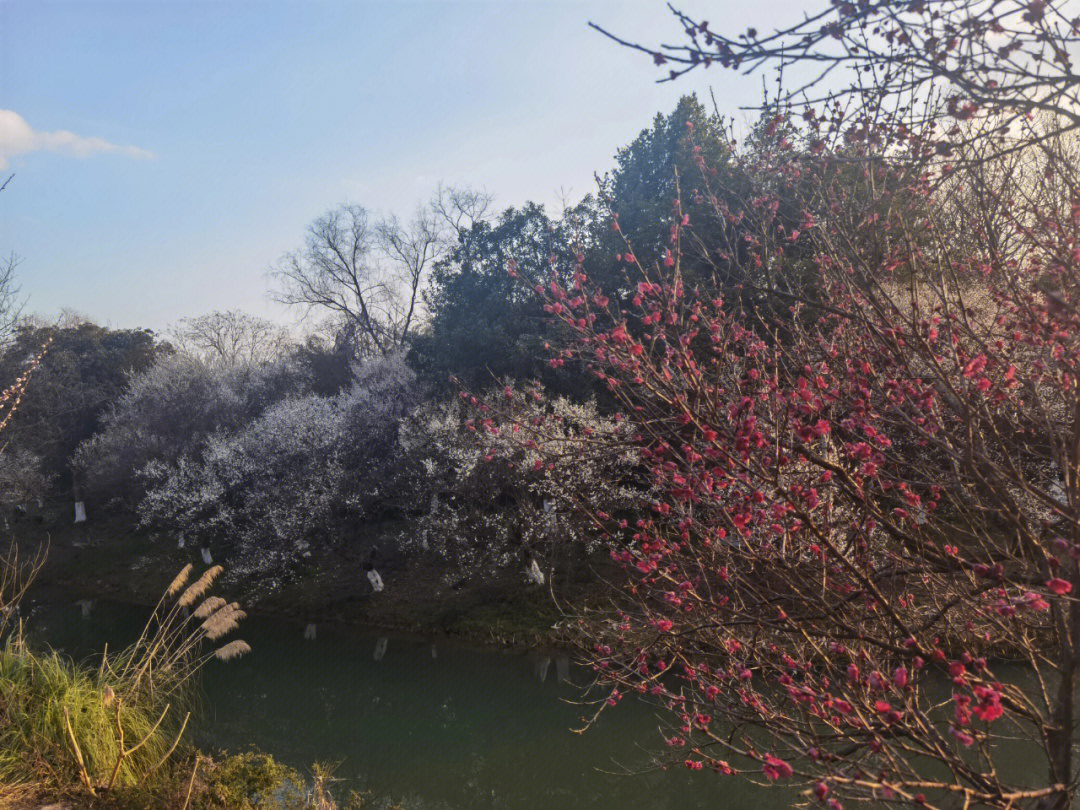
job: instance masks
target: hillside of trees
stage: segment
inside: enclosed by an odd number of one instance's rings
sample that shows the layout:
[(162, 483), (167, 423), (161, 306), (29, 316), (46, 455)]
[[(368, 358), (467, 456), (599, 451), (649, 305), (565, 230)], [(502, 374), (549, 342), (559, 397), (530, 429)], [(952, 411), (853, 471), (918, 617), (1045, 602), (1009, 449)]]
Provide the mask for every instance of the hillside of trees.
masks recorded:
[[(352, 602), (451, 601), (455, 594), (540, 594), (550, 609), (539, 622), (575, 648), (590, 682), (581, 702), (584, 729), (621, 704), (644, 701), (661, 720), (657, 766), (796, 789), (805, 805), (1068, 810), (1078, 795), (1080, 637), (1080, 78), (1073, 71), (1080, 21), (1055, 2), (836, 2), (782, 30), (723, 33), (672, 8), (685, 39), (661, 46), (608, 36), (649, 58), (670, 82), (698, 70), (814, 69), (818, 78), (769, 98), (743, 134), (688, 95), (621, 149), (594, 194), (554, 212), (532, 202), (502, 210), (482, 191), (445, 187), (406, 220), (347, 204), (325, 211), (270, 271), (269, 295), (309, 318), (306, 338), (237, 311), (185, 319), (166, 335), (101, 327), (72, 314), (55, 323), (18, 318), (13, 273), (0, 274), (0, 372), (15, 383), (0, 396), (0, 517), (19, 534), (54, 534), (70, 550), (87, 541), (78, 577), (137, 536), (139, 555), (120, 560), (124, 578), (180, 560), (208, 566), (192, 586), (190, 563), (169, 588), (164, 635), (174, 620), (197, 634), (172, 665), (243, 618), (239, 604), (204, 595), (217, 576), (249, 601), (319, 597), (339, 613)], [(138, 645), (131, 695), (162, 648), (146, 627)], [(115, 708), (119, 751), (107, 794), (126, 757), (119, 702)], [(232, 641), (210, 654), (228, 659), (248, 650)], [(498, 599), (478, 626), (494, 637)], [(98, 795), (79, 754), (83, 787)]]
[[(460, 385), (482, 397), (517, 381), (534, 383), (537, 408), (555, 407), (580, 430), (611, 431), (615, 410), (608, 392), (574, 364), (552, 356), (570, 334), (531, 289), (579, 257), (614, 300), (630, 303), (640, 278), (633, 266), (608, 261), (623, 236), (630, 233), (642, 261), (662, 260), (666, 252), (661, 201), (675, 195), (675, 177), (691, 174), (701, 151), (684, 137), (691, 124), (710, 159), (735, 176), (724, 123), (690, 95), (615, 154), (615, 168), (603, 177), (597, 193), (560, 212), (532, 203), (499, 211), (489, 196), (471, 189), (443, 188), (409, 220), (378, 219), (358, 205), (342, 205), (313, 220), (297, 249), (271, 269), (269, 294), (305, 315), (306, 337), (242, 312), (218, 312), (183, 320), (166, 333), (105, 328), (71, 312), (55, 323), (25, 318), (11, 322), (0, 370), (13, 379), (30, 356), (48, 346), (12, 421), (0, 463), (0, 507), (7, 521), (47, 519), (50, 526), (68, 526), (80, 502), (91, 525), (104, 519), (153, 534), (164, 549), (180, 546), (229, 563), (231, 575), (289, 581), (312, 551), (358, 554), (365, 570), (422, 554), (434, 559), (445, 583), (500, 581), (512, 589), (536, 587), (560, 564), (588, 570), (574, 543), (580, 524), (564, 494), (566, 480), (598, 488), (617, 476), (628, 504), (641, 485), (623, 459), (583, 471), (574, 463), (534, 469), (531, 460), (511, 479), (485, 466)], [(406, 527), (357, 548), (353, 539), (380, 525)], [(703, 257), (689, 272), (708, 275), (708, 257)]]

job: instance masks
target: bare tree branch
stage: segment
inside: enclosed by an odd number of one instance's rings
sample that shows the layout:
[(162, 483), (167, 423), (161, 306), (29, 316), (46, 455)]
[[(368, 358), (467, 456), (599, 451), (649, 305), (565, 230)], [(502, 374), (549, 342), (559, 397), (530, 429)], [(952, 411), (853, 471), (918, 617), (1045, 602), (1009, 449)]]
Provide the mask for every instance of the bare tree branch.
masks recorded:
[(272, 273), (279, 285), (273, 297), (282, 304), (329, 312), (342, 322), (342, 337), (352, 343), (357, 356), (391, 354), (402, 349), (422, 313), (422, 287), (431, 268), (447, 253), (454, 241), (461, 238), (487, 213), (492, 197), (476, 190), (440, 186), (430, 203), (419, 206), (410, 221), (404, 222), (392, 215), (373, 222), (367, 210), (357, 205), (344, 205), (325, 214), (309, 226), (304, 247), (285, 256)]

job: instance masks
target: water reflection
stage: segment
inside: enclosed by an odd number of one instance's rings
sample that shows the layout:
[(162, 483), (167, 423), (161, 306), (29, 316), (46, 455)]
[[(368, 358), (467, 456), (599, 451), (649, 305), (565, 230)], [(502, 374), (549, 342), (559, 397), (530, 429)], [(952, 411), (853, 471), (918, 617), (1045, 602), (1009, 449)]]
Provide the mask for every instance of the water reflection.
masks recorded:
[(538, 679), (542, 683), (546, 680), (548, 669), (550, 668), (551, 660), (550, 656), (541, 656), (536, 659), (534, 663), (534, 670)]
[(556, 657), (556, 668), (557, 682), (562, 683), (569, 681), (569, 675), (570, 665), (569, 658), (565, 656)]

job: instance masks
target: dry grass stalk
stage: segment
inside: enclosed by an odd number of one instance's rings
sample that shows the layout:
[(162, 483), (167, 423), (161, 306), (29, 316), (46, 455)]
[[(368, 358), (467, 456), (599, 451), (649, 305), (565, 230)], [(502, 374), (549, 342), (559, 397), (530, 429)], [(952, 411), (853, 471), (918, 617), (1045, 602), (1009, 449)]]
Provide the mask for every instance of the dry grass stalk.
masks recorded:
[(191, 714), (189, 711), (185, 716), (178, 733), (171, 746), (157, 763), (145, 773), (139, 780), (139, 785), (148, 777), (158, 770), (169, 758), (176, 749), (190, 719)]
[(183, 804), (180, 810), (187, 810), (191, 799), (192, 791), (199, 765), (200, 757), (196, 755), (190, 778), (188, 784), (185, 799)]
[[(237, 603), (227, 604), (223, 598), (209, 595), (191, 613), (187, 610), (201, 599), (224, 569), (218, 564), (205, 570), (200, 577), (186, 587), (170, 606), (168, 591), (162, 598), (125, 663), (124, 674), (132, 674), (136, 687), (151, 671), (164, 678), (155, 676), (153, 687), (158, 690), (165, 688), (167, 693), (180, 686), (215, 653), (199, 653), (203, 640), (215, 641), (238, 627), (240, 621), (246, 616)], [(174, 581), (182, 587), (188, 577), (182, 572)]]
[(44, 564), (48, 551), (48, 544), (40, 545), (32, 558), (20, 559), (19, 548), (13, 540), (7, 550), (0, 558), (0, 638), (4, 635), (11, 620), (16, 614), (16, 610), (27, 590)]
[(117, 699), (115, 721), (117, 735), (118, 751), (117, 758), (109, 780), (104, 789), (107, 792), (112, 790), (124, 761), (147, 743), (153, 736), (164, 720), (171, 706), (166, 705), (159, 718), (142, 740), (130, 749), (125, 747), (124, 731), (121, 721), (122, 700)]
[(66, 731), (72, 747), (74, 756), (79, 770), (79, 776), (80, 780), (90, 793), (92, 795), (96, 795), (93, 784), (88, 774), (82, 752), (75, 735), (71, 724), (70, 713), (67, 706), (63, 706), (63, 713)]

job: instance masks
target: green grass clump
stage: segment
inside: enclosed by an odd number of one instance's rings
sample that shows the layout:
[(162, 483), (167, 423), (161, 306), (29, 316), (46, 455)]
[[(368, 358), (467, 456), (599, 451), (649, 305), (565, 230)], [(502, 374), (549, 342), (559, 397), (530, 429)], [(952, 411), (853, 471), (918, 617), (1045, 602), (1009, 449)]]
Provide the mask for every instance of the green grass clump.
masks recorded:
[[(331, 770), (316, 767), (309, 781), (264, 753), (255, 752), (212, 758), (181, 744), (194, 700), (194, 676), (213, 657), (224, 662), (250, 651), (246, 642), (225, 640), (245, 616), (238, 604), (207, 594), (222, 568), (214, 565), (194, 580), (190, 564), (171, 583), (134, 645), (116, 654), (103, 653), (99, 664), (75, 662), (57, 651), (35, 649), (24, 640), (21, 626), (0, 643), (0, 807), (35, 807), (60, 801), (66, 806), (104, 810), (142, 810), (151, 806), (163, 810), (338, 810), (330, 790)], [(14, 611), (28, 581), (40, 566), (40, 557), (25, 577), (18, 570), (17, 556), (0, 556), (0, 640), (4, 637), (5, 621)], [(354, 794), (347, 805), (350, 810), (364, 805), (364, 798)]]
[[(35, 653), (17, 638), (9, 640), (0, 651), (0, 782), (6, 785), (31, 784), (67, 793), (80, 789), (79, 756), (93, 786), (130, 787), (149, 774), (166, 758), (179, 734), (184, 715), (179, 706), (163, 705), (149, 689), (133, 691), (106, 667), (96, 670), (76, 664), (57, 652)], [(121, 739), (129, 753), (121, 758)]]
[(269, 755), (257, 752), (248, 752), (228, 757), (213, 765), (208, 773), (201, 798), (206, 805), (239, 810), (256, 810), (270, 806), (285, 806), (286, 802), (300, 804), (297, 786), (303, 784), (301, 777), (293, 770), (277, 762)]
[(222, 568), (214, 565), (192, 582), (190, 564), (171, 583), (134, 645), (116, 655), (103, 654), (99, 666), (75, 663), (58, 652), (33, 650), (22, 638), (21, 628), (0, 647), (0, 801), (5, 791), (31, 789), (43, 794), (111, 800), (121, 792), (142, 787), (149, 780), (166, 778), (168, 761), (180, 744), (189, 719), (194, 676), (210, 658), (228, 660), (249, 651), (244, 641), (221, 642), (246, 615), (237, 605), (207, 594)]

